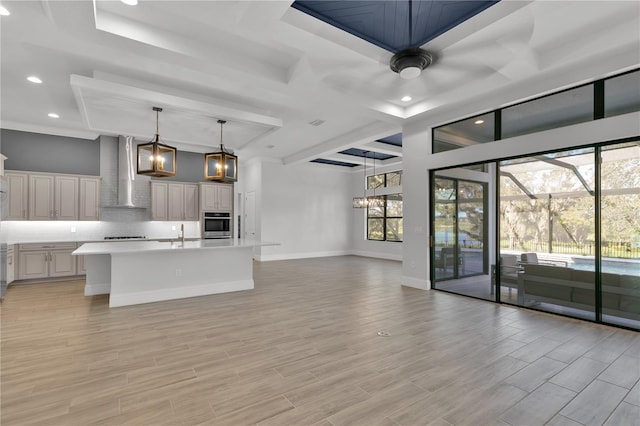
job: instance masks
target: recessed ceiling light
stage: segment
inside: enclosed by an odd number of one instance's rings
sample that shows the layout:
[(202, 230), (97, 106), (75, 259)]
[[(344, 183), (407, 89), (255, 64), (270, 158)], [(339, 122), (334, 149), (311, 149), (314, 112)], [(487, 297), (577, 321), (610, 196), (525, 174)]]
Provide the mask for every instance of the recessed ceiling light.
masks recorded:
[(125, 4), (130, 6), (134, 6), (138, 4), (138, 0), (121, 0), (121, 2)]
[(401, 101), (406, 102), (408, 102), (412, 100), (412, 97), (407, 95), (407, 96), (402, 97), (401, 100)]
[(483, 124), (484, 122), (484, 120), (480, 119), (479, 119), (475, 121), (474, 124), (479, 125), (479, 124)]
[(48, 117), (53, 118), (59, 118), (59, 115), (55, 113), (50, 113), (49, 112)]
[(10, 13), (5, 7), (0, 5), (0, 15), (3, 16), (9, 16), (10, 14)]
[(40, 84), (42, 83), (42, 81), (39, 77), (35, 76), (30, 76), (26, 78), (28, 79), (27, 80), (33, 83)]

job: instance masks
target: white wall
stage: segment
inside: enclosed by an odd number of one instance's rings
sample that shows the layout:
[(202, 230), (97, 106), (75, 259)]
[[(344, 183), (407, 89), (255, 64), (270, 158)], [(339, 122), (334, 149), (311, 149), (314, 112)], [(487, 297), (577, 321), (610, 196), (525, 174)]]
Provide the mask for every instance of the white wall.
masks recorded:
[(426, 166), (431, 150), (431, 129), (419, 123), (418, 125), (408, 125), (403, 128), (403, 199), (404, 229), (402, 281), (403, 285), (424, 289), (429, 289), (429, 250), (428, 237), (429, 233), (428, 196), (428, 171)]
[(338, 171), (332, 168), (306, 164), (284, 165), (272, 162), (262, 162), (262, 173), (261, 216), (257, 215), (261, 223), (261, 239), (265, 241), (278, 242), (279, 246), (262, 248), (258, 260), (272, 260), (339, 255), (350, 254), (351, 208), (351, 186), (350, 173)]

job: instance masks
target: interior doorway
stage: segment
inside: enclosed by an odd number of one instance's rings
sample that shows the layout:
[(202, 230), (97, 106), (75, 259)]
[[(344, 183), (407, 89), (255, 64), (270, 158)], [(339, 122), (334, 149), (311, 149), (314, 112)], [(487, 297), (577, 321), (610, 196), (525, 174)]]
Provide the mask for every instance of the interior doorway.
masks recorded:
[(244, 201), (244, 238), (249, 239), (256, 239), (255, 212), (255, 191), (251, 191), (246, 193)]

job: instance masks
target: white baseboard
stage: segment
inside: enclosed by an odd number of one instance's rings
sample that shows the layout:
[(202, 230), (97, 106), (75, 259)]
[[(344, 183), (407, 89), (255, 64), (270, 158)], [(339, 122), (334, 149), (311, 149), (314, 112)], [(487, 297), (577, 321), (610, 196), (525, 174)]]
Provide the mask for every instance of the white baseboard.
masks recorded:
[(351, 251), (350, 254), (363, 257), (367, 257), (381, 259), (399, 261), (403, 260), (402, 254), (391, 254), (375, 252), (361, 251)]
[(256, 255), (254, 257), (255, 260), (260, 261), (266, 261), (289, 260), (298, 259), (313, 258), (324, 257), (343, 256), (353, 254), (349, 251), (334, 251), (330, 252), (316, 252), (300, 253), (278, 254)]
[(357, 251), (348, 250), (350, 251), (313, 252), (303, 253), (254, 255), (254, 259), (258, 261), (268, 261), (287, 260), (326, 257), (343, 256), (351, 255), (389, 260), (402, 261), (402, 255), (388, 254), (375, 252)]
[(116, 307), (170, 300), (194, 297), (215, 294), (239, 291), (249, 290), (254, 288), (254, 282), (252, 278), (247, 280), (243, 280), (201, 285), (149, 291), (118, 294), (110, 294), (109, 307)]
[(87, 296), (100, 295), (105, 294), (109, 294), (110, 292), (110, 283), (102, 283), (98, 284), (86, 284), (84, 290), (84, 295)]
[(425, 280), (412, 277), (402, 276), (402, 285), (405, 286), (423, 290), (429, 290), (431, 289), (430, 282), (429, 280)]

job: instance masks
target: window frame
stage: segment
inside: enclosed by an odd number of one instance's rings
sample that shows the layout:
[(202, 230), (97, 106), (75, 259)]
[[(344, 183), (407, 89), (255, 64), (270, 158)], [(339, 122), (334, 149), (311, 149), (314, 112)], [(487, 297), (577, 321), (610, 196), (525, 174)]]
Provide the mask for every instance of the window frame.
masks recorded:
[[(388, 210), (387, 205), (388, 197), (399, 197), (401, 202), (403, 203), (403, 193), (393, 193), (384, 195), (376, 196), (376, 198), (381, 198), (385, 201), (382, 207), (382, 215), (380, 216), (371, 215), (369, 206), (366, 207), (366, 234), (365, 236), (367, 241), (377, 241), (384, 242), (403, 243), (403, 236), (397, 240), (391, 240), (387, 239), (387, 222), (390, 218), (395, 220), (399, 219), (403, 221), (403, 216), (388, 216), (387, 212)], [(375, 239), (370, 237), (370, 219), (375, 219), (382, 220), (382, 239)]]

